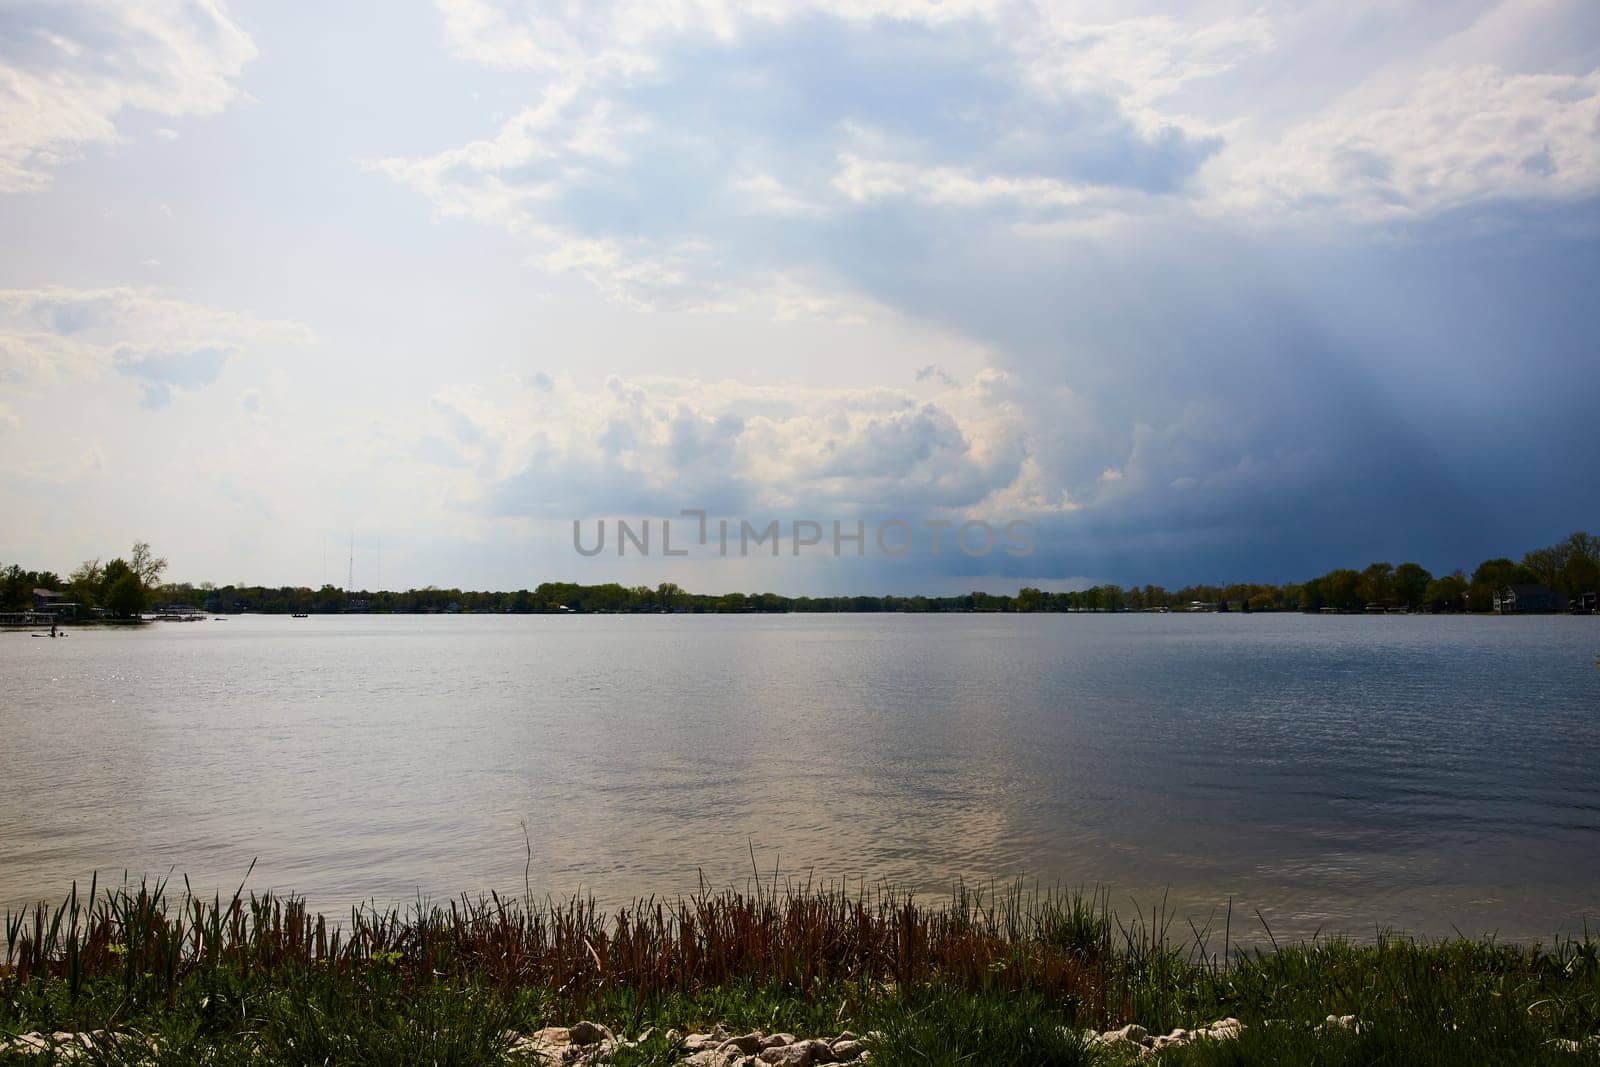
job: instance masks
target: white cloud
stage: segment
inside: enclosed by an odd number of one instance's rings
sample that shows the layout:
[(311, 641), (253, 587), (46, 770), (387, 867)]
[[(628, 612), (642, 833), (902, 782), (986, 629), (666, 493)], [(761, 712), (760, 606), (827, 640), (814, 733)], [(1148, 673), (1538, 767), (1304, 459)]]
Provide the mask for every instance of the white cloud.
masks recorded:
[(1342, 101), (1315, 118), (1294, 127), (1281, 141), (1252, 158), (1231, 160), (1218, 176), (1222, 206), (1324, 211), (1332, 206), (1366, 219), (1412, 218), (1491, 199), (1534, 200), (1582, 198), (1600, 192), (1600, 68), (1585, 74), (1513, 74), (1491, 65), (1427, 70), (1389, 100)]
[(500, 4), (479, 0), (436, 0), (455, 54), (494, 67), (609, 76), (617, 74), (637, 75), (654, 70), (657, 62), (651, 48), (659, 39), (681, 34), (703, 34), (729, 41), (751, 26), (779, 24), (815, 13), (860, 23), (883, 19), (944, 24), (993, 15), (1008, 5), (989, 0), (823, 0), (806, 4), (787, 0), (673, 0), (665, 3), (642, 0), (555, 6), (528, 2)]
[[(119, 138), (118, 119), (125, 111), (142, 111), (168, 117), (216, 114), (240, 95), (234, 80), (256, 53), (253, 42), (215, 0), (73, 0), (61, 3), (13, 6), (0, 14), (0, 194), (33, 191), (49, 185), (52, 171), (90, 145), (115, 143)], [(156, 135), (171, 139), (177, 133), (164, 127)]]
[(1083, 205), (1095, 196), (1093, 187), (1042, 177), (1020, 177), (978, 174), (959, 167), (920, 167), (904, 162), (866, 160), (844, 153), (833, 183), (835, 190), (856, 204), (888, 199), (913, 199), (936, 205), (957, 206), (980, 206), (997, 202), (1010, 202), (1033, 208), (1057, 208)]
[[(487, 137), (425, 156), (371, 160), (368, 166), (423, 193), (441, 218), (464, 218), (501, 228), (527, 243), (532, 261), (547, 271), (577, 273), (630, 306), (720, 310), (778, 303), (773, 288), (814, 287), (808, 305), (836, 303), (830, 264), (798, 265), (773, 248), (786, 232), (836, 225), (865, 206), (902, 199), (950, 209), (1103, 212), (1119, 190), (1136, 198), (1180, 184), (1213, 145), (1190, 139), (1176, 123), (1149, 121), (1147, 134), (1117, 108), (1129, 86), (1111, 75), (1068, 83), (1040, 68), (1043, 53), (1022, 49), (1045, 26), (1014, 5), (891, 3), (860, 5), (599, 5), (565, 9), (448, 0), (440, 5), (455, 51), (480, 63), (528, 71), (533, 101)], [(1173, 86), (1223, 65), (1221, 43), (1203, 47), (1205, 59), (1163, 61)], [(1109, 31), (1097, 24), (1049, 28), (1086, 55), (1102, 54)], [(846, 94), (818, 65), (841, 62), (840, 48), (857, 53), (859, 92)], [(1149, 22), (1175, 41), (1183, 32), (1176, 22)], [(765, 62), (740, 52), (746, 43), (783, 61)], [(880, 34), (893, 40), (880, 56), (870, 46)]]
[(1029, 434), (1006, 403), (996, 402), (981, 382), (946, 386), (932, 394), (887, 388), (797, 389), (667, 377), (612, 379), (589, 389), (564, 378), (520, 389), (456, 388), (436, 397), (428, 423), (411, 429), (425, 462), (457, 471), (455, 497), (464, 507), (501, 515), (544, 516), (662, 513), (695, 506), (728, 514), (738, 511), (826, 509), (833, 513), (861, 513), (895, 507), (963, 512), (991, 505), (1018, 482)]
[(195, 389), (214, 381), (225, 363), (239, 353), (272, 345), (300, 345), (310, 342), (310, 330), (299, 324), (258, 319), (247, 314), (185, 301), (148, 288), (79, 289), (49, 287), (0, 290), (0, 380), (19, 390), (33, 390), (75, 380), (93, 380), (115, 371), (143, 383), (147, 405), (160, 406), (173, 388)]
[[(441, 217), (467, 218), (517, 234), (540, 269), (578, 274), (631, 307), (724, 310), (757, 306), (778, 277), (828, 295), (811, 303), (835, 304), (862, 253), (840, 237), (862, 213), (907, 207), (899, 222), (929, 245), (988, 230), (998, 242), (1112, 238), (1132, 224), (1182, 213), (1271, 225), (1312, 214), (1337, 224), (1403, 221), (1488, 201), (1571, 199), (1600, 193), (1600, 70), (1556, 72), (1562, 42), (1529, 42), (1539, 23), (1507, 3), (1451, 12), (1310, 0), (1264, 8), (1224, 3), (1175, 15), (1151, 4), (875, 3), (624, 3), (572, 6), (439, 0), (448, 38), (458, 56), (527, 76), (533, 102), (487, 138), (429, 155), (370, 164), (423, 194)], [(1570, 0), (1545, 0), (1544, 9), (1568, 11)]]
[(1221, 127), (1194, 116), (1174, 113), (1168, 105), (1194, 83), (1229, 72), (1248, 59), (1271, 52), (1278, 43), (1271, 20), (1263, 9), (1235, 17), (1179, 19), (1170, 15), (1143, 15), (1135, 13), (1121, 19), (1096, 21), (1063, 7), (1041, 9), (1038, 22), (1018, 40), (1025, 76), (1047, 94), (1058, 95), (1105, 93), (1114, 96), (1147, 132), (1176, 124), (1213, 133)]
[(734, 177), (729, 183), (728, 190), (754, 213), (775, 216), (820, 216), (827, 210), (824, 204), (768, 173), (753, 173)]

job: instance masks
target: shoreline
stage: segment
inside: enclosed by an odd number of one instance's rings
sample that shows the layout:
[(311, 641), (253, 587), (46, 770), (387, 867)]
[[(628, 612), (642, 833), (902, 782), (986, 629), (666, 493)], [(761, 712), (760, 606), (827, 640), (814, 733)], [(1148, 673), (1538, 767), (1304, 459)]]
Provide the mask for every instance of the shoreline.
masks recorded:
[[(124, 1062), (350, 1062), (691, 1064), (699, 1067), (840, 1062), (906, 1063), (1129, 1063), (1157, 1056), (1164, 1063), (1400, 1062), (1417, 1063), (1593, 1062), (1600, 1045), (1600, 940), (1588, 936), (1548, 945), (1499, 943), (1491, 939), (1382, 939), (1367, 947), (1334, 937), (1244, 952), (1233, 941), (1231, 927), (1184, 930), (1160, 908), (1126, 919), (1100, 893), (955, 890), (945, 902), (925, 906), (892, 890), (781, 889), (762, 884), (601, 911), (583, 898), (527, 905), (495, 896), (389, 910), (353, 909), (347, 920), (311, 912), (299, 898), (262, 893), (196, 898), (164, 881), (110, 889), (76, 888), (58, 905), (7, 916), (0, 976), (0, 1035), (42, 1040), (88, 1034)], [(13, 1044), (9, 1055), (33, 1056), (38, 1045)]]

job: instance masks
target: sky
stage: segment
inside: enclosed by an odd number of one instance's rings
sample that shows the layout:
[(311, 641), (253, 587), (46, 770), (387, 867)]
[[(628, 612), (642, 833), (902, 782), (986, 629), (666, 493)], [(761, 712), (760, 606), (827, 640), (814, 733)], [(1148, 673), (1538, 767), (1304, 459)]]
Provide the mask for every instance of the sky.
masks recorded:
[[(1600, 23), (1591, 0), (1500, 2), (1030, 3), (948, 0), (554, 3), (476, 0), (337, 4), (0, 0), (0, 561), (64, 571), (146, 540), (189, 582), (516, 589), (552, 579), (814, 593), (1009, 592), (1021, 586), (1299, 580), (1338, 566), (1413, 559), (1440, 573), (1600, 527)], [(663, 518), (678, 541), (696, 527), (685, 511), (782, 530), (780, 551), (660, 553)], [(961, 552), (948, 539), (962, 524), (1026, 522), (1031, 552)], [(863, 549), (791, 551), (799, 521), (866, 531)], [(617, 519), (654, 526), (653, 554), (615, 554)], [(613, 539), (592, 558), (574, 551), (574, 522), (589, 546), (603, 518)]]

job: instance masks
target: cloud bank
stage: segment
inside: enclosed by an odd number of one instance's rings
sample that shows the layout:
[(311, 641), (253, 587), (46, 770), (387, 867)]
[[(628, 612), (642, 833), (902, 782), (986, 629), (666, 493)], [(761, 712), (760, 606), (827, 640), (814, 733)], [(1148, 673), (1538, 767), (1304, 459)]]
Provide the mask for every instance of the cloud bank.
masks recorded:
[[(289, 8), (251, 11), (263, 51), (220, 4), (10, 5), (0, 19), (0, 227), (31, 253), (6, 263), (0, 302), (0, 437), (37, 441), (49, 410), (82, 409), (76, 423), (144, 443), (157, 427), (205, 417), (227, 433), (191, 463), (259, 529), (254, 561), (292, 579), (289, 544), (327, 527), (384, 529), (398, 580), (523, 585), (543, 575), (611, 577), (567, 550), (570, 519), (707, 509), (737, 517), (1030, 518), (1038, 551), (1025, 561), (921, 560), (832, 580), (811, 575), (699, 574), (707, 587), (754, 580), (782, 591), (1061, 581), (1289, 580), (1338, 565), (1411, 557), (1443, 570), (1597, 525), (1600, 383), (1592, 366), (1600, 266), (1600, 30), (1582, 0), (1463, 3), (1014, 3), (1009, 0), (583, 4), (441, 0), (380, 28), (375, 55), (338, 54), (325, 21)], [(182, 501), (170, 453), (105, 447), (80, 461), (14, 459), (30, 487), (80, 484), (85, 469)], [(164, 123), (207, 114), (212, 156), (124, 165), (118, 142), (180, 135)], [(174, 237), (191, 208), (211, 225)]]
[(197, 389), (213, 383), (229, 360), (251, 346), (308, 343), (312, 333), (303, 325), (259, 320), (249, 315), (193, 303), (146, 288), (87, 290), (52, 287), (30, 290), (0, 290), (0, 378), (14, 394), (24, 396), (60, 384), (79, 388), (112, 372), (132, 378), (143, 387), (143, 405), (155, 409), (166, 405), (173, 389)]
[(170, 118), (216, 114), (238, 97), (236, 77), (257, 52), (251, 39), (214, 0), (139, 0), (135, 2), (72, 0), (66, 3), (12, 2), (0, 9), (0, 194), (36, 191), (47, 187), (55, 169), (90, 146), (115, 144), (121, 137), (117, 121), (127, 112), (137, 111)]
[[(440, 219), (468, 219), (514, 236), (538, 269), (578, 275), (627, 308), (708, 313), (767, 306), (780, 285), (824, 316), (846, 299), (895, 310), (981, 343), (992, 363), (981, 382), (859, 422), (847, 394), (796, 399), (809, 418), (774, 421), (756, 397), (656, 381), (625, 402), (602, 392), (529, 425), (580, 427), (578, 444), (558, 444), (539, 428), (499, 455), (524, 457), (490, 495), (499, 510), (544, 498), (568, 510), (661, 510), (698, 494), (736, 510), (785, 493), (849, 508), (1024, 509), (1045, 521), (1061, 573), (1291, 575), (1304, 568), (1406, 550), (1444, 563), (1533, 536), (1496, 499), (1552, 525), (1584, 522), (1597, 476), (1552, 466), (1576, 441), (1592, 447), (1596, 382), (1585, 356), (1595, 323), (1581, 293), (1596, 280), (1596, 197), (1600, 192), (1600, 72), (1582, 4), (1476, 4), (1445, 14), (1424, 6), (1300, 4), (1267, 9), (1214, 5), (1202, 14), (1084, 4), (610, 5), (553, 13), (543, 5), (439, 4), (457, 56), (522, 78), (533, 100), (482, 138), (431, 154), (368, 164), (428, 198)], [(1539, 410), (1539, 424), (1509, 449), (1487, 431), (1509, 405)], [(676, 447), (675, 429), (714, 443), (701, 452)], [(1553, 377), (1568, 386), (1559, 396), (1529, 384)], [(677, 393), (678, 413), (642, 400)]]

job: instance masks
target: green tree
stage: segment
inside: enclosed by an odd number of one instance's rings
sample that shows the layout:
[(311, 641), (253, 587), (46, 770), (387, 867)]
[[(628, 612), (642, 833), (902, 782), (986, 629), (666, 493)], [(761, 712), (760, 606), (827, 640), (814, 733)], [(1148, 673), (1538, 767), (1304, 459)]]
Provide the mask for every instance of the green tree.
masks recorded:
[(1394, 571), (1392, 565), (1386, 562), (1374, 562), (1361, 573), (1358, 585), (1358, 596), (1364, 604), (1380, 604), (1390, 601), (1395, 596)]
[(116, 558), (107, 563), (100, 571), (99, 588), (99, 600), (101, 604), (109, 607), (111, 588), (125, 575), (134, 574), (126, 561)]
[(1594, 590), (1600, 582), (1600, 539), (1579, 530), (1555, 545), (1529, 552), (1522, 561), (1522, 567), (1531, 573), (1538, 582), (1571, 597)]
[(1340, 611), (1347, 611), (1359, 609), (1362, 603), (1359, 587), (1361, 583), (1362, 574), (1352, 569), (1338, 569), (1329, 572), (1320, 579), (1323, 584), (1323, 591), (1326, 602), (1323, 606), (1332, 607)]
[(147, 607), (147, 595), (145, 587), (133, 571), (125, 567), (109, 585), (104, 595), (105, 607), (115, 616), (121, 618), (135, 618)]
[(1535, 581), (1550, 588), (1556, 588), (1559, 584), (1568, 555), (1562, 544), (1530, 551), (1524, 557), (1520, 566), (1530, 572)]
[(25, 595), (27, 585), (27, 573), (17, 564), (11, 564), (0, 577), (0, 608), (13, 609), (27, 606)]
[(1407, 607), (1414, 609), (1425, 603), (1428, 586), (1432, 579), (1431, 573), (1414, 562), (1405, 562), (1394, 569), (1392, 585), (1394, 596)]
[(1458, 570), (1452, 574), (1432, 581), (1428, 584), (1425, 595), (1425, 602), (1433, 612), (1457, 612), (1464, 608), (1467, 583), (1464, 575)]
[(1472, 575), (1471, 584), (1475, 586), (1482, 585), (1496, 586), (1537, 581), (1537, 576), (1525, 566), (1519, 565), (1507, 558), (1502, 557), (1484, 561), (1477, 567)]
[(69, 575), (69, 591), (73, 601), (79, 604), (82, 610), (86, 610), (96, 606), (102, 585), (102, 568), (98, 559), (85, 561)]
[(1574, 554), (1568, 558), (1563, 568), (1558, 588), (1569, 597), (1575, 597), (1586, 592), (1600, 591), (1600, 560), (1581, 555)]

